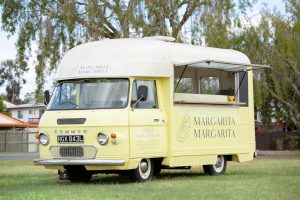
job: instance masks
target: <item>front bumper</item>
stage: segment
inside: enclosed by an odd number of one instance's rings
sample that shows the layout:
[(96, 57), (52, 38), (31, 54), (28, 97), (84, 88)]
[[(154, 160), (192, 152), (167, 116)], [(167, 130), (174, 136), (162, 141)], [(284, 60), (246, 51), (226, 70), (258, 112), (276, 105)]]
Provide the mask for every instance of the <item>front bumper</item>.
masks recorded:
[(125, 165), (125, 161), (123, 160), (102, 160), (84, 159), (81, 160), (77, 159), (36, 159), (32, 162), (36, 165), (86, 165), (105, 166), (123, 166)]

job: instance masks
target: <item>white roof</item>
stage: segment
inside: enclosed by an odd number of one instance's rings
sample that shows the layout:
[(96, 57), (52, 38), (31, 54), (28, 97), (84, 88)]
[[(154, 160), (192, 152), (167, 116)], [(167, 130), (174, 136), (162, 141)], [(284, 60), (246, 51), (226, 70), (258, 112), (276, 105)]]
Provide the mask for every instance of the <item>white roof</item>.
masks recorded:
[(15, 106), (15, 104), (4, 99), (3, 98), (3, 102), (6, 108), (9, 107)]
[(106, 77), (129, 77), (133, 76), (160, 77), (168, 77), (173, 76), (173, 67), (176, 65), (182, 65), (188, 63), (194, 63), (206, 61), (206, 60), (233, 63), (239, 63), (245, 65), (249, 65), (250, 61), (246, 55), (240, 52), (234, 50), (204, 47), (186, 44), (168, 42), (162, 40), (148, 38), (146, 39), (115, 39), (92, 42), (80, 45), (68, 51), (62, 60), (58, 68), (56, 79), (56, 81), (67, 79)]
[(23, 104), (15, 105), (7, 106), (8, 111), (9, 110), (14, 109), (25, 109), (29, 108), (27, 109), (34, 108), (42, 108), (40, 107), (46, 108), (46, 106), (42, 103), (39, 103), (35, 104)]

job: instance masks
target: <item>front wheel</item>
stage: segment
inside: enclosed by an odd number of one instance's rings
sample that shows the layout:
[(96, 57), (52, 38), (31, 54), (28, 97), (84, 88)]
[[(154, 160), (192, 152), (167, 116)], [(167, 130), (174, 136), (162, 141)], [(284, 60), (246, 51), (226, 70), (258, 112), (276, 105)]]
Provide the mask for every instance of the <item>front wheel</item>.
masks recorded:
[(86, 170), (84, 166), (67, 166), (69, 167), (65, 167), (68, 178), (71, 182), (87, 182), (91, 180), (92, 175), (93, 174)]
[(205, 174), (212, 175), (212, 176), (223, 175), (225, 173), (227, 165), (227, 161), (225, 157), (223, 155), (219, 155), (217, 158), (216, 164), (212, 165), (205, 165), (204, 164), (203, 169), (205, 173)]
[(131, 181), (143, 182), (146, 181), (151, 180), (153, 176), (154, 168), (154, 164), (152, 160), (148, 158), (146, 159), (142, 159), (139, 164), (137, 168), (132, 170), (131, 169), (130, 177)]

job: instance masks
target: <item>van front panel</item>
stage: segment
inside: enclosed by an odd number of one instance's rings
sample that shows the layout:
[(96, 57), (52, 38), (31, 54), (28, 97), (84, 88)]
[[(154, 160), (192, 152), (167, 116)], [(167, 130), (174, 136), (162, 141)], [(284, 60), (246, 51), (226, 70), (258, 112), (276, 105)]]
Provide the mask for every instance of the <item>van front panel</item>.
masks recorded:
[[(128, 111), (126, 107), (125, 109), (109, 109), (65, 111), (46, 111), (43, 116), (40, 123), (40, 132), (49, 135), (50, 139), (49, 144), (45, 146), (40, 144), (40, 155), (41, 159), (56, 159), (60, 158), (73, 159), (107, 159), (128, 161), (129, 153), (129, 140), (128, 117)], [(60, 119), (85, 119), (84, 124), (57, 124)], [(109, 137), (107, 144), (101, 145), (98, 141), (98, 134), (101, 133), (105, 134)], [(111, 138), (111, 133), (116, 135), (115, 141)]]

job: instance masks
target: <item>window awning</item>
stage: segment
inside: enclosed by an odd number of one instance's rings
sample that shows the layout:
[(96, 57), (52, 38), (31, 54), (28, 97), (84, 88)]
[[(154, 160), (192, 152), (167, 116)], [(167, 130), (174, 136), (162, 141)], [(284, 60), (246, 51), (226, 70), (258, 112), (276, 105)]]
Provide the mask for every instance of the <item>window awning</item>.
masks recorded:
[(198, 68), (217, 69), (228, 71), (237, 72), (254, 70), (264, 68), (270, 68), (270, 66), (266, 65), (254, 64), (242, 63), (230, 62), (226, 61), (206, 60), (202, 60), (200, 61), (191, 62), (185, 63), (177, 63), (173, 65), (176, 67), (183, 67)]

